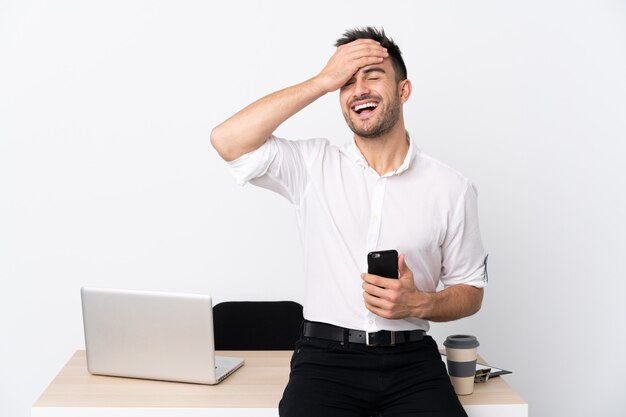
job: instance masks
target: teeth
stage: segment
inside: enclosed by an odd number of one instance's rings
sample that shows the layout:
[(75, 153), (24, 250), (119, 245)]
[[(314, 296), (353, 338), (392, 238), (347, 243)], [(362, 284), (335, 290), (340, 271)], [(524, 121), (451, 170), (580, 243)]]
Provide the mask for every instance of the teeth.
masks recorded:
[(354, 107), (355, 112), (356, 111), (359, 111), (366, 108), (373, 107), (371, 108), (375, 108), (377, 107), (377, 103), (372, 102), (368, 102), (368, 103), (361, 104)]

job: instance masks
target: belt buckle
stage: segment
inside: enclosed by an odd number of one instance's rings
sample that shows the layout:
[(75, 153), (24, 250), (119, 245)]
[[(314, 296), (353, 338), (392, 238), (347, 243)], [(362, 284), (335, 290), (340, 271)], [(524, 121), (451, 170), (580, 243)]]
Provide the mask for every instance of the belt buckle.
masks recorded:
[(397, 332), (391, 331), (387, 331), (390, 335), (390, 340), (389, 344), (371, 344), (370, 341), (370, 334), (369, 332), (365, 332), (366, 346), (395, 346), (396, 340), (395, 333)]

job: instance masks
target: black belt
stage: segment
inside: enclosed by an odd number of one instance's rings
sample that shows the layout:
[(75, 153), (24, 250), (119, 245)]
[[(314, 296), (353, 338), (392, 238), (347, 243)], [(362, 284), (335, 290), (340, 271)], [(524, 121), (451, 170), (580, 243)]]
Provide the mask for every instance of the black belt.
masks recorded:
[(329, 324), (317, 322), (305, 321), (304, 323), (303, 336), (342, 342), (366, 344), (368, 346), (393, 346), (398, 344), (421, 341), (425, 335), (425, 331), (421, 330), (401, 331), (388, 331), (384, 330), (372, 333), (340, 327)]

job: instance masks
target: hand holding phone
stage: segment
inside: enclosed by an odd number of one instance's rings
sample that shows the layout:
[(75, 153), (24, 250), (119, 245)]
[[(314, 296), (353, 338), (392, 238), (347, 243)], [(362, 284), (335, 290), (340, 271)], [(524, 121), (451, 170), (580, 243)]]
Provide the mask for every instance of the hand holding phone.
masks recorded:
[(376, 275), (388, 278), (392, 278), (399, 279), (398, 262), (398, 252), (394, 249), (389, 250), (374, 251), (367, 254), (368, 270), (368, 274)]

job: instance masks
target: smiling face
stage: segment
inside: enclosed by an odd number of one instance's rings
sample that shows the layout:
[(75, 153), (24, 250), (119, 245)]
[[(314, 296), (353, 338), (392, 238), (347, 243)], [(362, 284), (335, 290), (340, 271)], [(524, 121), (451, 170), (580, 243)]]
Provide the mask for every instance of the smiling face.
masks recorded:
[(351, 130), (361, 138), (374, 138), (382, 136), (391, 131), (401, 118), (402, 105), (408, 98), (410, 87), (409, 80), (397, 81), (394, 69), (389, 59), (385, 59), (382, 63), (361, 68), (340, 90), (340, 101), (344, 117)]

